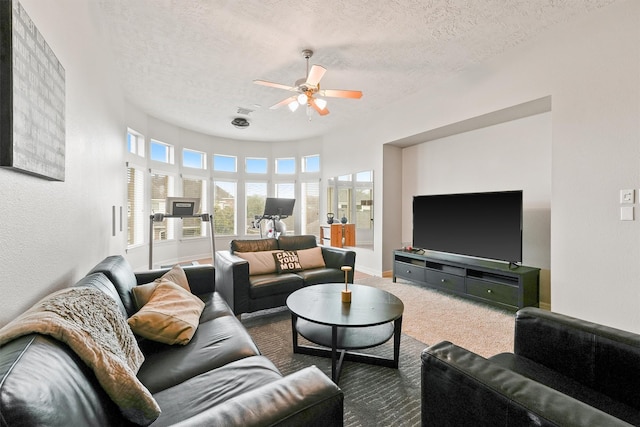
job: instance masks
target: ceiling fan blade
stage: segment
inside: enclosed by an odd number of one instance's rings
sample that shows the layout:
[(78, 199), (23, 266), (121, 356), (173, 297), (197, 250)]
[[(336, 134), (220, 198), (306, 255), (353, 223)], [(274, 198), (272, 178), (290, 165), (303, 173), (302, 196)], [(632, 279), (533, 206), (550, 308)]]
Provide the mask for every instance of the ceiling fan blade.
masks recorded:
[(319, 91), (320, 96), (332, 97), (345, 98), (358, 99), (362, 97), (362, 91), (346, 90), (325, 89)]
[(269, 107), (269, 109), (276, 109), (288, 104), (293, 101), (296, 101), (297, 103), (297, 96), (295, 95), (290, 97), (289, 97)]
[(329, 114), (329, 110), (325, 107), (324, 109), (320, 109), (320, 108), (317, 104), (314, 98), (310, 98), (309, 103), (316, 111), (317, 112), (322, 116)]
[(265, 86), (270, 87), (287, 90), (291, 91), (295, 91), (298, 89), (297, 88), (289, 86), (282, 84), (272, 82), (261, 80), (254, 80), (253, 82), (256, 84)]
[(323, 67), (319, 65), (312, 65), (312, 66), (307, 77), (306, 84), (310, 86), (317, 86), (323, 76), (327, 70)]

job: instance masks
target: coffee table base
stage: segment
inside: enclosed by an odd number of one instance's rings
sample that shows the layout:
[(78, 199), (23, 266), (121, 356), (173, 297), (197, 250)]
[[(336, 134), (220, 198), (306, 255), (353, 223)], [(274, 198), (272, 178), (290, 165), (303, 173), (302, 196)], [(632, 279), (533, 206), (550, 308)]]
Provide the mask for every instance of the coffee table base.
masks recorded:
[[(302, 319), (292, 313), (291, 319), (292, 323), (293, 353), (332, 358), (332, 379), (337, 385), (340, 376), (344, 361), (351, 361), (398, 369), (402, 316), (395, 320), (392, 328), (387, 324), (360, 328), (354, 327), (349, 328), (319, 324)], [(370, 348), (380, 345), (389, 340), (392, 335), (394, 339), (394, 355), (391, 359), (380, 356), (350, 351), (350, 350)], [(327, 348), (298, 344), (298, 334), (312, 342)], [(358, 335), (358, 331), (364, 332)]]

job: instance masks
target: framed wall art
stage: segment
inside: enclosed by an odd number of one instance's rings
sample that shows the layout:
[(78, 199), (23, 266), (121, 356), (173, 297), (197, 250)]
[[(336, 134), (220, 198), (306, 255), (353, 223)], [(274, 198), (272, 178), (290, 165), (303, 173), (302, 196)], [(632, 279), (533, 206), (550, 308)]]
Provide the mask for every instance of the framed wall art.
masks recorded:
[(65, 181), (65, 70), (18, 0), (0, 1), (0, 167), (8, 168), (50, 180)]

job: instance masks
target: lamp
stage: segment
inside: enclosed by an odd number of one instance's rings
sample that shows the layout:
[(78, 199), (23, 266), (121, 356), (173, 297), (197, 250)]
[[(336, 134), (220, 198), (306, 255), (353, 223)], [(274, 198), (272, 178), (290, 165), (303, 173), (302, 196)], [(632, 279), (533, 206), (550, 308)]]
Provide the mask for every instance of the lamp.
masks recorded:
[(291, 112), (295, 112), (297, 109), (299, 105), (299, 104), (296, 100), (292, 101), (288, 104), (288, 108), (289, 108)]
[(318, 106), (320, 110), (324, 110), (325, 109), (327, 105), (327, 101), (323, 99), (319, 98), (316, 98), (315, 101), (316, 105)]
[(304, 93), (300, 93), (302, 94), (298, 95), (297, 100), (300, 105), (303, 105), (307, 103), (307, 95)]
[(341, 299), (343, 303), (350, 303), (351, 301), (351, 292), (348, 288), (348, 274), (352, 269), (352, 267), (348, 266), (342, 266), (341, 269), (345, 274), (345, 288), (341, 293)]

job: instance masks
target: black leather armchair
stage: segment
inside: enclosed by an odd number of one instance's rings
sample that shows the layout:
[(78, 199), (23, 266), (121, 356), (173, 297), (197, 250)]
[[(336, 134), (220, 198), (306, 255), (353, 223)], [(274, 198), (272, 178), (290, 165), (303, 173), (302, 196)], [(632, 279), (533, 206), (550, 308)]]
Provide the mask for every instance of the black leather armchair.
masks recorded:
[(422, 425), (427, 426), (453, 426), (464, 425), (487, 426), (617, 426), (640, 425), (640, 335), (635, 334), (528, 306), (516, 313), (514, 352), (498, 354), (487, 359), (449, 342), (442, 342), (425, 349), (422, 354)]
[(231, 307), (236, 316), (264, 309), (279, 307), (286, 305), (286, 299), (292, 292), (305, 286), (322, 283), (344, 282), (344, 273), (340, 268), (347, 265), (353, 269), (348, 273), (348, 282), (353, 284), (353, 276), (355, 265), (355, 252), (350, 250), (326, 246), (320, 246), (326, 267), (308, 269), (294, 273), (274, 273), (255, 275), (250, 275), (248, 261), (236, 255), (235, 252), (252, 252), (274, 250), (302, 250), (317, 247), (316, 238), (312, 235), (301, 236), (282, 236), (278, 239), (232, 240), (229, 251), (217, 251), (215, 259), (216, 289)]

